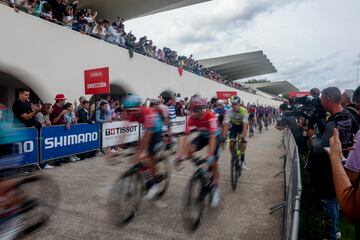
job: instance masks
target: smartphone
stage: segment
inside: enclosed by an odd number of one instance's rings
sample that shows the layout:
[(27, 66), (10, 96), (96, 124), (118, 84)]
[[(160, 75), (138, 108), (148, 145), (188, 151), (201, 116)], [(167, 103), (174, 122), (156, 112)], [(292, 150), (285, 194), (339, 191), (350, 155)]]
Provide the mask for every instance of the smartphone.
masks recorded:
[(353, 144), (353, 143), (352, 122), (350, 116), (346, 115), (339, 115), (335, 117), (335, 127), (338, 129), (339, 133), (339, 137), (342, 145), (342, 149), (351, 147)]

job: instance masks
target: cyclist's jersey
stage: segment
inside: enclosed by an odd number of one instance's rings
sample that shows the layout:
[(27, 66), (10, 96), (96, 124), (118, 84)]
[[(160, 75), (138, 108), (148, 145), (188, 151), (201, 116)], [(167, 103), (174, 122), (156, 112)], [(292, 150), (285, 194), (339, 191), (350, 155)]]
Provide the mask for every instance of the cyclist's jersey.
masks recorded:
[(249, 119), (248, 117), (249, 121), (250, 121), (254, 119), (256, 114), (256, 108), (254, 107), (250, 107), (249, 112)]
[(199, 119), (195, 118), (192, 116), (190, 116), (187, 122), (186, 130), (186, 134), (190, 134), (190, 131), (194, 128), (195, 128), (199, 131), (201, 135), (207, 137), (214, 134), (216, 135), (220, 134), (220, 132), (217, 126), (217, 120), (215, 114), (212, 112), (204, 112), (201, 118)]
[(261, 106), (258, 110), (258, 114), (257, 112), (258, 118), (262, 118), (264, 116), (265, 112), (264, 108), (261, 108)]
[(213, 110), (214, 112), (217, 117), (218, 121), (218, 125), (222, 125), (223, 122), (226, 114), (227, 112), (228, 111), (224, 108), (217, 108), (217, 107)]
[(149, 107), (140, 107), (140, 117), (134, 118), (136, 117), (128, 117), (127, 121), (134, 122), (138, 122), (142, 124), (146, 131), (147, 130), (151, 131), (154, 133), (161, 133), (163, 128), (163, 122), (160, 116), (156, 111)]
[(242, 107), (239, 107), (241, 108), (237, 111), (235, 113), (232, 109), (228, 111), (225, 118), (225, 122), (234, 125), (241, 125), (244, 123), (248, 123), (248, 113), (246, 109)]

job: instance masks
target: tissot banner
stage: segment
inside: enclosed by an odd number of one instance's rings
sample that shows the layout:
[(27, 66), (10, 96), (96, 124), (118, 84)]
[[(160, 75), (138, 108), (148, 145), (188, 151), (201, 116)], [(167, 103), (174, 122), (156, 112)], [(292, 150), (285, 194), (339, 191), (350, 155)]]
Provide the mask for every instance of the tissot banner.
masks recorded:
[(85, 90), (85, 94), (105, 94), (110, 92), (109, 73), (109, 69), (107, 66), (106, 68), (102, 68), (85, 70), (84, 73)]
[(109, 147), (118, 145), (123, 143), (127, 143), (134, 142), (139, 140), (139, 123), (135, 122), (117, 121), (119, 122), (105, 123), (102, 126), (102, 147)]
[(184, 133), (186, 129), (186, 117), (176, 117), (176, 119), (172, 121), (171, 122), (171, 133)]
[(46, 161), (52, 159), (69, 156), (94, 150), (99, 149), (100, 145), (100, 124), (76, 124), (70, 126), (70, 129), (66, 129), (64, 125), (47, 127), (43, 127), (41, 130), (41, 157), (42, 161)]

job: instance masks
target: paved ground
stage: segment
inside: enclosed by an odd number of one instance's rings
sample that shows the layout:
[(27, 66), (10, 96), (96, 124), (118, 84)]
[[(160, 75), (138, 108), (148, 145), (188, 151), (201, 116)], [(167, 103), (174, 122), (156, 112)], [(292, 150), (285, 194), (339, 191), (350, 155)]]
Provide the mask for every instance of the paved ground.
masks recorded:
[(272, 127), (269, 131), (250, 139), (247, 151), (247, 168), (241, 177), (236, 192), (232, 191), (230, 184), (229, 157), (228, 151), (223, 152), (220, 162), (221, 170), (221, 189), (222, 203), (218, 210), (206, 209), (205, 215), (206, 219), (195, 233), (190, 234), (184, 229), (181, 214), (181, 202), (187, 181), (194, 170), (190, 163), (186, 163), (186, 168), (180, 172), (173, 171), (170, 187), (164, 198), (167, 207), (156, 206), (153, 202), (144, 202), (138, 216), (127, 227), (119, 228), (111, 225), (107, 216), (106, 205), (109, 189), (119, 174), (127, 168), (127, 163), (111, 166), (105, 164), (103, 157), (69, 164), (47, 171), (60, 184), (62, 193), (59, 208), (50, 225), (28, 239), (61, 240), (77, 240), (81, 239), (94, 240), (126, 239), (130, 240), (143, 239), (226, 239), (259, 239), (276, 240), (280, 239), (282, 220), (281, 212), (270, 216), (268, 208), (282, 201), (283, 197), (283, 188), (282, 177), (274, 178), (272, 177), (282, 169), (282, 162), (278, 159), (281, 153), (276, 147), (279, 143), (281, 133)]

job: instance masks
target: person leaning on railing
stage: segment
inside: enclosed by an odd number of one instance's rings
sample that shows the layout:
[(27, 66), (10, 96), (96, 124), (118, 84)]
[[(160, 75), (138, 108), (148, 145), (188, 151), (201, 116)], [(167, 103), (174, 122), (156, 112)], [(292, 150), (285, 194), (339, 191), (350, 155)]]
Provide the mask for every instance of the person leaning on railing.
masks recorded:
[(339, 133), (337, 129), (334, 129), (334, 134), (330, 141), (330, 157), (331, 161), (333, 178), (335, 186), (336, 195), (344, 216), (347, 219), (353, 223), (355, 227), (356, 239), (360, 239), (360, 170), (360, 133), (359, 131), (356, 137), (357, 142), (356, 145), (356, 149), (350, 151), (348, 158), (347, 157), (345, 168), (343, 167), (342, 162), (342, 146), (339, 137)]

